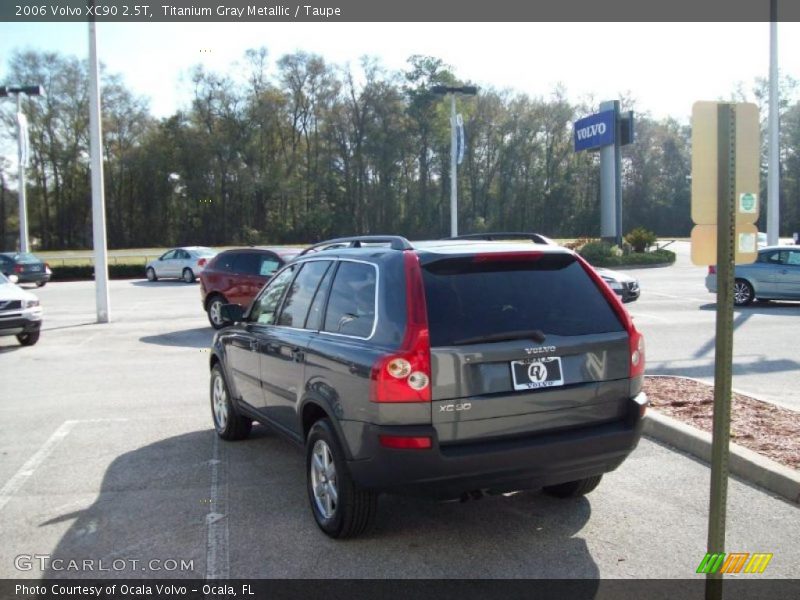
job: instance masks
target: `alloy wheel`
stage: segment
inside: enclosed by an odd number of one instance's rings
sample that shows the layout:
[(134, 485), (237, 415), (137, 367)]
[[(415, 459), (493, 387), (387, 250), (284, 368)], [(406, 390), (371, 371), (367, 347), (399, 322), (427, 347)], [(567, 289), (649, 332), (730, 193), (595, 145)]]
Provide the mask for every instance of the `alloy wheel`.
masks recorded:
[(220, 431), (225, 430), (228, 419), (228, 399), (224, 381), (220, 375), (217, 375), (214, 382), (212, 397), (212, 401), (215, 421)]
[(335, 515), (338, 504), (338, 492), (336, 470), (331, 450), (327, 443), (322, 439), (315, 441), (310, 468), (311, 483), (316, 507), (323, 518), (330, 519)]

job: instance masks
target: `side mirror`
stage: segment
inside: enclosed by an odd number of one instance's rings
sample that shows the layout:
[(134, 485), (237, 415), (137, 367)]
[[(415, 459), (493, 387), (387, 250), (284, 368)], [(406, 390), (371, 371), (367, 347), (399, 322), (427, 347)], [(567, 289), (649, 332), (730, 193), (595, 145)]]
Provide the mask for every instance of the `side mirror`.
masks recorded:
[(221, 316), (223, 321), (227, 324), (232, 324), (243, 320), (244, 312), (244, 308), (238, 304), (226, 304), (221, 307)]
[(15, 274), (9, 274), (7, 277), (11, 283), (16, 284), (19, 282), (19, 277)]

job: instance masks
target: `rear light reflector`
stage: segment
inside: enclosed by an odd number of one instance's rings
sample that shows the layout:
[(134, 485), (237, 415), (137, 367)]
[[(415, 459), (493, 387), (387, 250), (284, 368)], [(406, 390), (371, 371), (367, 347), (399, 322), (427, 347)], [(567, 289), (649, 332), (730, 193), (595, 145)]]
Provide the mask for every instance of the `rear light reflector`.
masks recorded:
[(22, 265), (15, 265), (14, 268), (14, 272), (17, 273), (22, 273), (24, 269)]
[(200, 267), (201, 267), (205, 266), (207, 263), (207, 259), (205, 258), (201, 258), (197, 261), (197, 265)]
[(429, 335), (426, 304), (421, 269), (417, 255), (411, 251), (405, 251), (403, 257), (406, 282), (406, 328), (400, 348), (396, 352), (379, 358), (372, 367), (370, 401), (383, 403), (396, 402), (431, 402), (431, 365)]
[(712, 265), (709, 265), (708, 268), (708, 273), (709, 275), (714, 274), (716, 274), (716, 266)]
[(432, 446), (432, 441), (430, 437), (424, 436), (417, 436), (413, 437), (403, 436), (381, 435), (380, 434), (379, 439), (381, 446), (388, 448), (399, 449), (430, 449)]

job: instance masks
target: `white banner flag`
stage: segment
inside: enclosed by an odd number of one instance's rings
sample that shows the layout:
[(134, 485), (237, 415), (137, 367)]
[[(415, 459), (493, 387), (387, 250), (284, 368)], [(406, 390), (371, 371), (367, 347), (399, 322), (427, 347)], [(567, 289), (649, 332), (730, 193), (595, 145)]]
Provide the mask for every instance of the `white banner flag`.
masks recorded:
[(464, 157), (465, 147), (465, 142), (463, 120), (462, 115), (458, 114), (456, 118), (457, 130), (457, 163), (460, 164), (462, 163)]
[(17, 115), (17, 120), (19, 136), (19, 140), (21, 141), (19, 152), (19, 160), (21, 168), (27, 168), (29, 163), (29, 149), (28, 126), (28, 122), (26, 116), (20, 112)]

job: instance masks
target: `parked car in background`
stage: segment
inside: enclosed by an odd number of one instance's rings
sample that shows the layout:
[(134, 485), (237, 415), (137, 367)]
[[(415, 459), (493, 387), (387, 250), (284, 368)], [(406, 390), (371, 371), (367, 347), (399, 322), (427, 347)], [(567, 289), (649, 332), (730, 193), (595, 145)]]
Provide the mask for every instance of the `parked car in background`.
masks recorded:
[(210, 324), (217, 330), (224, 325), (221, 314), (221, 308), (224, 304), (233, 303), (247, 307), (273, 273), (300, 253), (300, 249), (279, 247), (263, 248), (252, 247), (223, 251), (210, 260), (200, 274), (200, 289), (203, 308), (207, 313)]
[(399, 236), (366, 236), (325, 241), (279, 270), (248, 307), (226, 304), (221, 311), (223, 321), (232, 324), (215, 334), (210, 360), (210, 403), (214, 428), (227, 441), (248, 437), (254, 420), (267, 424), (305, 448), (307, 494), (314, 519), (325, 533), (333, 538), (353, 537), (367, 530), (375, 518), (377, 498), (381, 492), (423, 494), (449, 499), (540, 488), (559, 498), (575, 497), (590, 493), (637, 446), (648, 399), (642, 391), (645, 364), (644, 341), (624, 307), (592, 267), (572, 251), (556, 245), (445, 240), (412, 243)]
[(30, 346), (35, 344), (39, 339), (42, 320), (42, 310), (38, 298), (32, 293), (22, 289), (11, 281), (18, 278), (13, 274), (10, 279), (0, 273), (0, 336), (7, 336), (14, 335), (22, 346)]
[[(608, 269), (599, 267), (594, 267), (602, 278), (621, 299), (625, 303), (632, 302), (638, 299), (640, 295), (640, 288), (638, 280), (628, 275)], [(483, 233), (461, 235), (451, 239), (479, 241), (529, 241), (537, 244), (558, 245), (555, 241), (539, 233), (511, 232), (489, 232)]]
[[(756, 300), (800, 300), (800, 247), (792, 246), (771, 246), (759, 250), (756, 261), (751, 264), (739, 264), (735, 266), (734, 301), (735, 306), (745, 306)], [(709, 266), (705, 282), (708, 292), (717, 293), (716, 266)]]
[(52, 271), (49, 265), (31, 253), (5, 252), (7, 253), (0, 253), (0, 272), (7, 276), (14, 275), (18, 278), (18, 283), (35, 283), (38, 287), (42, 287), (51, 279)]
[(210, 248), (198, 246), (190, 246), (171, 249), (158, 258), (147, 263), (145, 272), (148, 281), (155, 281), (159, 279), (172, 278), (181, 279), (187, 283), (192, 283), (209, 262), (218, 252)]
[(638, 280), (624, 273), (600, 267), (594, 267), (597, 272), (601, 277), (621, 299), (625, 303), (632, 302), (638, 299), (640, 295), (640, 288)]

